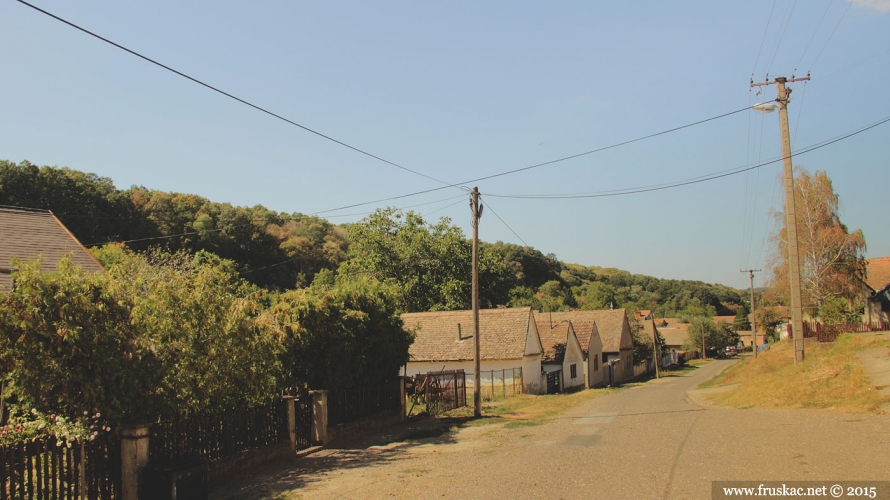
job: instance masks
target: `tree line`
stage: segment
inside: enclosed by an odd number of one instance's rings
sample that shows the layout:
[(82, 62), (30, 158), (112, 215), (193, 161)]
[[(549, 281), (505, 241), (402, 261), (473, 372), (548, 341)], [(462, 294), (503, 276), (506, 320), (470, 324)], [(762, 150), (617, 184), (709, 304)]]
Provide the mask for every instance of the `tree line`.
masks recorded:
[[(0, 205), (50, 209), (84, 245), (126, 241), (129, 249), (142, 252), (159, 247), (168, 252), (208, 252), (234, 263), (236, 272), (250, 283), (269, 290), (290, 290), (308, 287), (322, 270), (322, 280), (330, 281), (332, 275), (366, 274), (402, 287), (403, 309), (410, 312), (469, 308), (470, 248), (465, 234), (446, 219), (431, 223), (414, 213), (385, 208), (357, 223), (336, 225), (317, 217), (275, 212), (262, 206), (240, 207), (211, 201), (193, 194), (170, 193), (137, 186), (118, 190), (111, 179), (71, 169), (0, 160)], [(543, 310), (626, 308), (630, 310), (649, 309), (659, 316), (733, 314), (744, 301), (737, 291), (729, 287), (684, 280), (665, 280), (618, 270), (568, 264), (530, 247), (500, 242), (481, 244), (482, 306), (530, 306)]]

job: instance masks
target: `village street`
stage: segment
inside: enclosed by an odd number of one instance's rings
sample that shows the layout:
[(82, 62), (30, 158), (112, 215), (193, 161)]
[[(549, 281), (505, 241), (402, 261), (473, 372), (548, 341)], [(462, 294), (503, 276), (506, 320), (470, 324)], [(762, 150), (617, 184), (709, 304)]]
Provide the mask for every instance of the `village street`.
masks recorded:
[(696, 386), (735, 361), (717, 360), (683, 377), (665, 378), (615, 391), (569, 410), (540, 426), (499, 424), (466, 427), (439, 436), (417, 439), (424, 432), (415, 430), (412, 439), (404, 440), (384, 435), (373, 436), (360, 445), (322, 451), (213, 496), (218, 499), (303, 498), (603, 498), (692, 499), (709, 498), (712, 480), (790, 481), (795, 480), (890, 480), (890, 417), (809, 411), (739, 410), (710, 407)]

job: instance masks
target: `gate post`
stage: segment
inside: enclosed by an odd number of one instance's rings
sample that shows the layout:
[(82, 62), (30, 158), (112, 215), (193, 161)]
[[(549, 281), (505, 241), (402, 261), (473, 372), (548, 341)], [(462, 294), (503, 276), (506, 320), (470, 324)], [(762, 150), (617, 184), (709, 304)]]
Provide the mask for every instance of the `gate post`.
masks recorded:
[(121, 429), (121, 472), (122, 500), (138, 500), (138, 482), (139, 470), (149, 465), (149, 450), (150, 426), (146, 425), (125, 427)]
[(327, 431), (328, 423), (328, 390), (315, 390), (309, 392), (312, 399), (312, 436), (313, 444), (324, 446), (328, 441)]
[(287, 426), (292, 452), (296, 455), (297, 449), (296, 413), (295, 400), (294, 396), (282, 396), (287, 410)]
[(403, 422), (407, 421), (406, 402), (406, 377), (399, 377), (399, 383), (400, 405), (400, 421)]

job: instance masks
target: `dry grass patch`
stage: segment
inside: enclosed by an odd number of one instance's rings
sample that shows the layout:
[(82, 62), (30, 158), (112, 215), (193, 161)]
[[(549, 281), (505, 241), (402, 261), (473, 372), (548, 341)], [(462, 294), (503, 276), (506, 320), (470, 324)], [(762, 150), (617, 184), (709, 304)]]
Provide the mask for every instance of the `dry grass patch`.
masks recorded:
[(569, 394), (541, 395), (530, 395), (526, 394), (518, 395), (494, 402), (484, 403), (482, 411), (483, 417), (473, 420), (473, 405), (456, 409), (444, 415), (444, 419), (471, 419), (466, 421), (464, 425), (484, 425), (498, 423), (504, 423), (510, 428), (539, 425), (559, 414), (584, 402), (600, 397), (618, 389), (588, 389)]
[(802, 363), (793, 363), (793, 349), (790, 341), (783, 341), (773, 345), (770, 350), (759, 353), (758, 358), (745, 360), (730, 367), (701, 387), (717, 387), (738, 384), (738, 386), (709, 396), (714, 403), (739, 408), (813, 408), (859, 413), (882, 413), (882, 408), (890, 399), (881, 396), (871, 385), (855, 354), (873, 347), (890, 346), (890, 341), (883, 338), (844, 334), (833, 344), (807, 344), (806, 357)]

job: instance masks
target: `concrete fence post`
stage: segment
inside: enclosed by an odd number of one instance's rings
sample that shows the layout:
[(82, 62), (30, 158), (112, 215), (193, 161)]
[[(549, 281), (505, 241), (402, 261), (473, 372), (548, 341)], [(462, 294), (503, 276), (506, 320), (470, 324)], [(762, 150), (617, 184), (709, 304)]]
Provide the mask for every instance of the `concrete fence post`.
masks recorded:
[(146, 425), (130, 426), (121, 429), (122, 489), (122, 500), (138, 500), (138, 481), (139, 471), (149, 465), (149, 450), (150, 426)]
[(292, 451), (295, 455), (297, 451), (297, 440), (296, 417), (296, 402), (294, 396), (284, 396), (283, 399), (285, 403), (287, 411), (287, 426)]
[(312, 436), (313, 444), (324, 446), (328, 443), (328, 435), (327, 431), (328, 423), (328, 390), (315, 390), (309, 392), (312, 399)]

